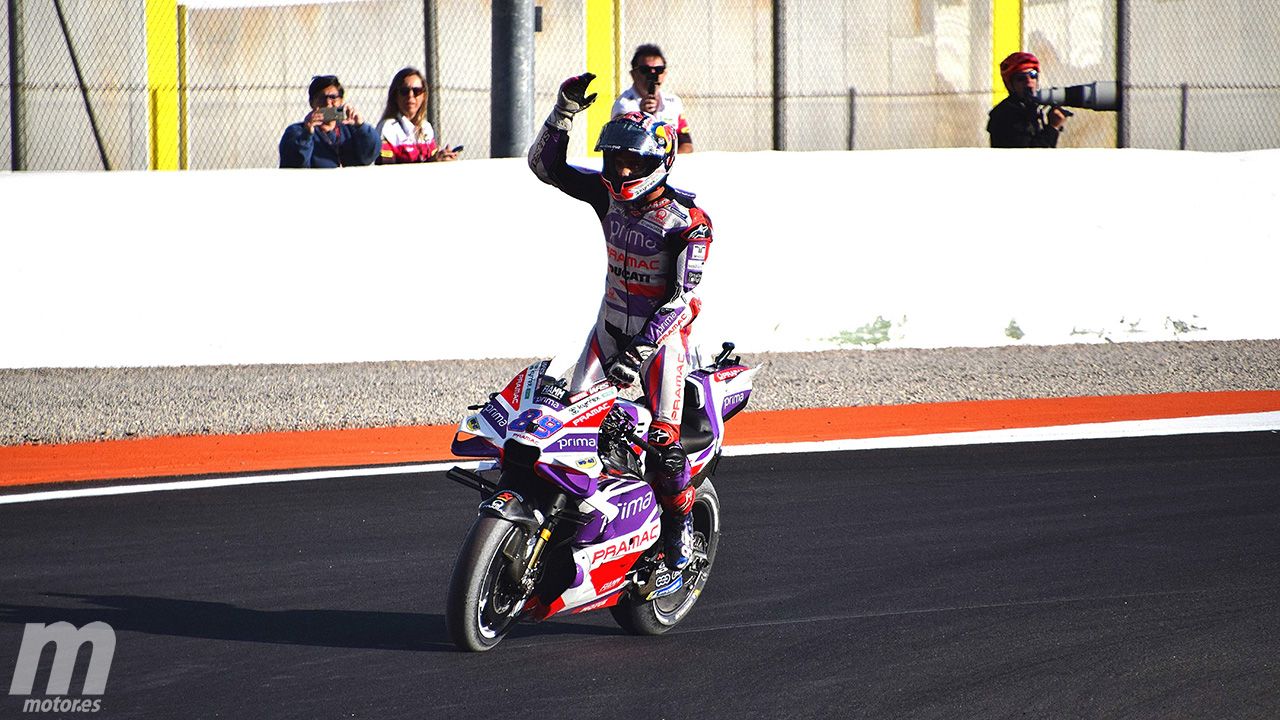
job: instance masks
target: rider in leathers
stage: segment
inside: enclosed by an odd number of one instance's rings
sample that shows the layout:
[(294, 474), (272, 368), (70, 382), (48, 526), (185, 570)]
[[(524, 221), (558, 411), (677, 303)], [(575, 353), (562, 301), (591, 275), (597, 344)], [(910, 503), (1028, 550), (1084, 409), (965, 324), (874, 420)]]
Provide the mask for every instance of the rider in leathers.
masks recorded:
[(712, 237), (709, 217), (694, 204), (694, 196), (666, 185), (666, 177), (676, 155), (676, 128), (640, 111), (621, 114), (604, 125), (596, 149), (604, 153), (604, 169), (600, 174), (567, 165), (566, 149), (573, 116), (594, 102), (597, 94), (585, 95), (594, 74), (587, 73), (566, 80), (559, 89), (557, 103), (529, 152), (529, 166), (541, 180), (592, 206), (601, 221), (607, 247), (609, 272), (598, 318), (575, 369), (570, 390), (582, 391), (607, 378), (625, 387), (640, 381), (654, 418), (648, 440), (658, 451), (657, 496), (671, 519), (664, 524), (665, 563), (674, 570), (686, 567), (692, 556), (692, 527), (690, 515), (694, 500), (689, 463), (680, 440), (680, 422), (686, 376), (689, 326), (700, 310), (694, 290), (700, 280)]

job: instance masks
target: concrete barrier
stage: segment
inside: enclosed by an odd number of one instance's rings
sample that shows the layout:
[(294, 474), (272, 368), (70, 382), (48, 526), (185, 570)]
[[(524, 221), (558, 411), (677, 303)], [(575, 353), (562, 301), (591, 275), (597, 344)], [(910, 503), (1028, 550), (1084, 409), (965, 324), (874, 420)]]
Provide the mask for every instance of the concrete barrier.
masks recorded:
[[(5, 315), (0, 367), (136, 366), (364, 361), (533, 356), (577, 351), (594, 317), (603, 283), (605, 253), (591, 209), (536, 181), (521, 159), (319, 171), (244, 170), (173, 173), (0, 173), (6, 213), (0, 293)], [(671, 182), (695, 191), (716, 226), (695, 339), (711, 346), (728, 337), (751, 353), (858, 346), (929, 347), (1180, 339), (1280, 338), (1274, 283), (1280, 244), (1274, 208), (1280, 207), (1280, 150), (1230, 154), (1097, 150), (1009, 151), (954, 149), (844, 153), (697, 153), (679, 158)]]

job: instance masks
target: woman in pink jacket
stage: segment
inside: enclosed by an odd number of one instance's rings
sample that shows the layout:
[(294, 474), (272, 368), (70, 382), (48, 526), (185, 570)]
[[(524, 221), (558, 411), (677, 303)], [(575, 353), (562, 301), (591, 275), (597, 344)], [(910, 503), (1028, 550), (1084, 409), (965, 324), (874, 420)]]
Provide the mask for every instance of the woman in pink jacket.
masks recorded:
[(430, 123), (425, 119), (426, 109), (426, 89), (423, 73), (415, 68), (407, 67), (397, 72), (389, 86), (386, 106), (377, 130), (381, 143), (381, 148), (376, 164), (387, 164), (444, 161), (457, 160), (460, 147), (450, 150), (440, 146)]

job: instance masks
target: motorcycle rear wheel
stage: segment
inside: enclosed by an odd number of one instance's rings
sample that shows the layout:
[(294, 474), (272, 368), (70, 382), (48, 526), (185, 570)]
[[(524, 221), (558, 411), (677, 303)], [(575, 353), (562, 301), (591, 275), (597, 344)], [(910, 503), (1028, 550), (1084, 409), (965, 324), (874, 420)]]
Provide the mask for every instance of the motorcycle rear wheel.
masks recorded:
[(717, 550), (720, 532), (720, 506), (716, 490), (708, 478), (698, 489), (692, 512), (695, 538), (695, 555), (705, 555), (705, 563), (689, 583), (671, 595), (647, 601), (631, 590), (610, 610), (615, 620), (628, 633), (639, 635), (661, 635), (677, 624), (689, 613), (706, 584)]
[(507, 555), (521, 556), (527, 544), (525, 531), (506, 520), (482, 515), (475, 522), (461, 548), (455, 564), (447, 596), (445, 620), (449, 637), (459, 649), (477, 652), (486, 651), (497, 645), (515, 624), (526, 596), (511, 577), (507, 567), (513, 562)]

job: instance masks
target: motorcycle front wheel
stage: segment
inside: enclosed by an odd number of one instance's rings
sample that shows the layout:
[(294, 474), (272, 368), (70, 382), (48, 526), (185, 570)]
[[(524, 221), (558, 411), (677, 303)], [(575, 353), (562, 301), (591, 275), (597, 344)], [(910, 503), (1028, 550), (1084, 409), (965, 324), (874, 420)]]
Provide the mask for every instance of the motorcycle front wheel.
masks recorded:
[(515, 624), (525, 599), (523, 591), (508, 569), (514, 558), (522, 557), (527, 545), (527, 536), (524, 530), (508, 521), (493, 517), (482, 516), (477, 518), (462, 546), (455, 564), (447, 596), (445, 620), (449, 636), (459, 649), (478, 652), (487, 650), (497, 645)]
[(716, 554), (720, 533), (720, 506), (715, 488), (709, 479), (698, 488), (692, 513), (693, 521), (696, 571), (685, 571), (687, 581), (677, 592), (649, 601), (630, 590), (615, 606), (610, 608), (616, 622), (629, 633), (640, 635), (657, 635), (665, 633), (681, 621), (693, 607), (706, 584)]

